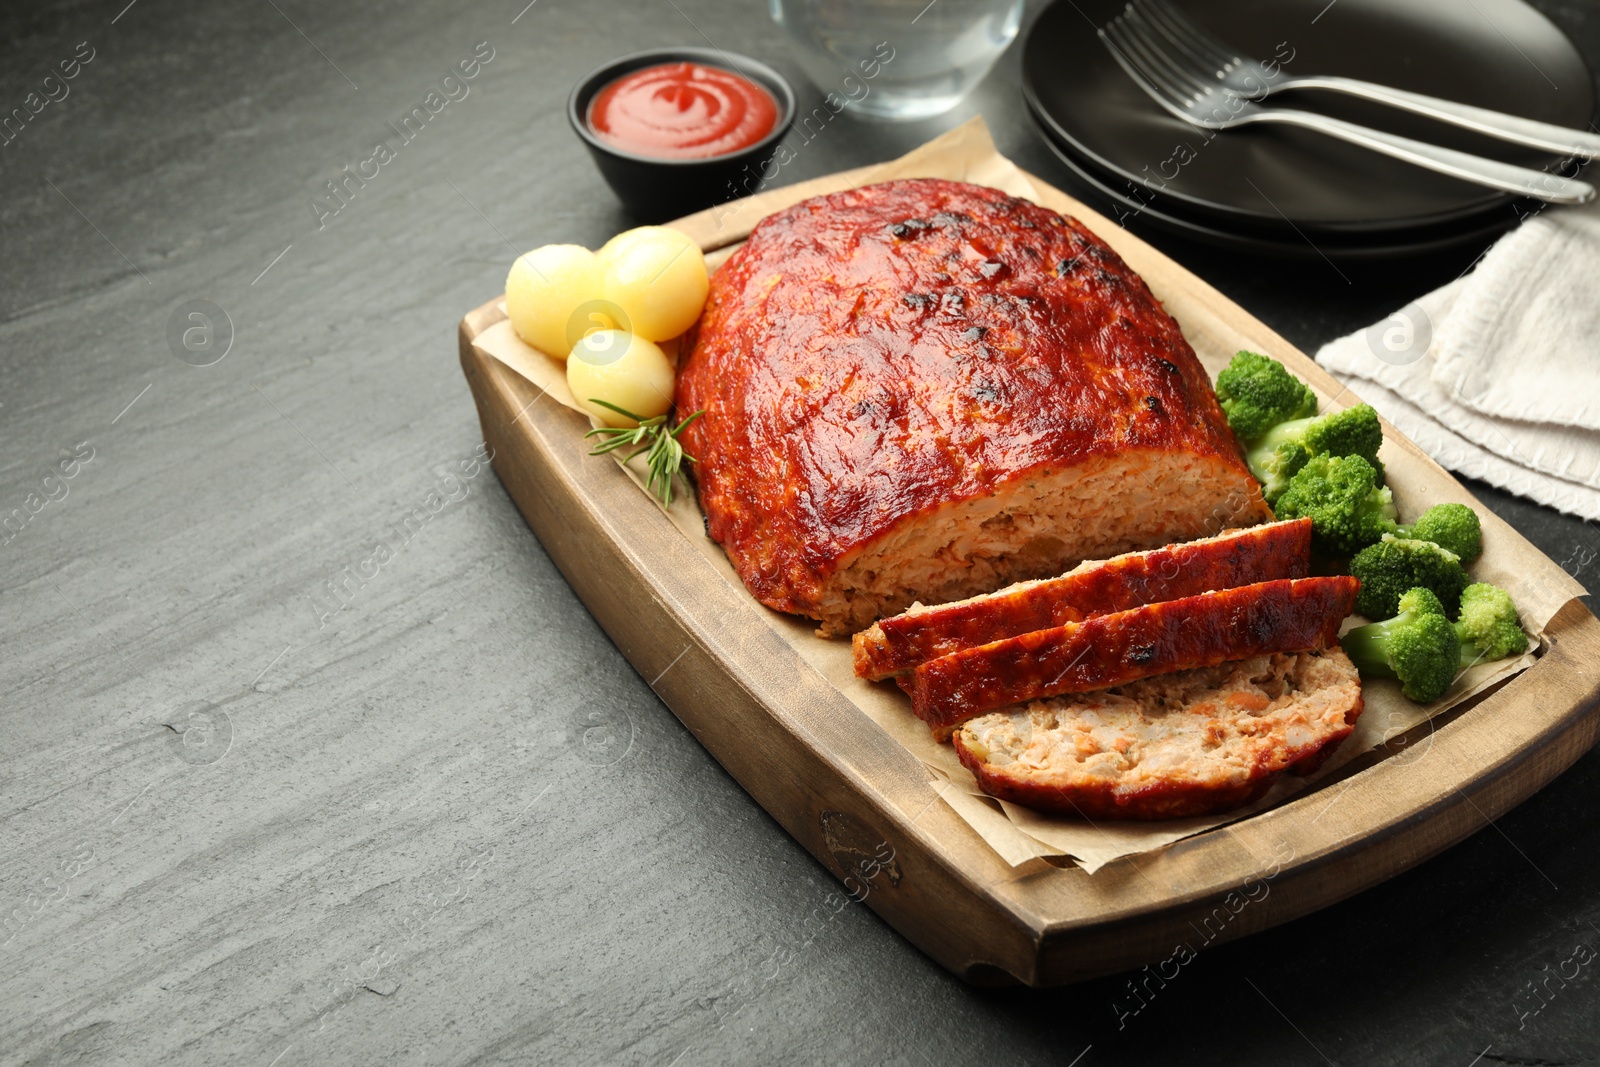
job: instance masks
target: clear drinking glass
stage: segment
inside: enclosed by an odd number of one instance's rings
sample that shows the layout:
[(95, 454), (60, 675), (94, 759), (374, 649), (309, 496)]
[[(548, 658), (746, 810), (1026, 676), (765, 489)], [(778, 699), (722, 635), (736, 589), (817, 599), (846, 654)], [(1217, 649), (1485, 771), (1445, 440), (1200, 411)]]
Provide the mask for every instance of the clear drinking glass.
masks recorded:
[(985, 75), (1017, 34), (1025, 0), (769, 0), (772, 17), (795, 41), (794, 57), (835, 107), (849, 107), (860, 116), (893, 120), (923, 118), (945, 112), (956, 105)]

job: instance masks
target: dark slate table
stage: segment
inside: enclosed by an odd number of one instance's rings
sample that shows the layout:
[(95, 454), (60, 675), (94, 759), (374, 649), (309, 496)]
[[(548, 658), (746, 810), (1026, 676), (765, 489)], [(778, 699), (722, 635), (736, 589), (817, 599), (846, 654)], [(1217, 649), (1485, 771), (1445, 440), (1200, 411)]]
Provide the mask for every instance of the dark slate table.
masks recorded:
[[(456, 363), (456, 320), (499, 289), (514, 251), (557, 240), (595, 245), (629, 224), (566, 127), (561, 105), (573, 81), (611, 55), (660, 44), (714, 44), (768, 59), (817, 102), (759, 3), (387, 2), (358, 7), (291, 0), (101, 0), (7, 7), (0, 20), (0, 110), (54, 94), (0, 149), (0, 513), (23, 512), (3, 538), (0, 821), (0, 1063), (724, 1063), (1579, 1063), (1600, 1060), (1598, 757), (1591, 754), (1534, 799), (1451, 851), (1353, 900), (1247, 941), (1209, 949), (1132, 1013), (1127, 975), (1051, 992), (970, 990), (933, 965), (863, 907), (808, 922), (836, 884), (729, 779), (656, 698), (576, 601), (489, 471), (476, 466), (477, 419)], [(1157, 243), (1306, 349), (1367, 323), (1460, 272), (1476, 252), (1345, 270), (1250, 261), (1158, 236)], [(788, 181), (889, 158), (978, 112), (1022, 166), (1067, 181), (1026, 125), (1014, 49), (966, 105), (940, 120), (895, 127), (833, 122), (784, 169)], [(311, 206), (477, 49), (478, 74), (332, 216)], [(1584, 524), (1478, 486), (1481, 498), (1552, 555), (1592, 574), (1600, 538)], [(1600, 62), (1600, 19), (1593, 7), (1548, 2), (1549, 13)]]

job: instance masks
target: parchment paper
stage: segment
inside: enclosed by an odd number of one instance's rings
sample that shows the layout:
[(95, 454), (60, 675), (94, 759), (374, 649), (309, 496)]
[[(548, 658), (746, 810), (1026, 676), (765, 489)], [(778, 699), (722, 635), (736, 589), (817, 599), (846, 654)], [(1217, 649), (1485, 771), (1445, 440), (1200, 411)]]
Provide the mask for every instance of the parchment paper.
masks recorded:
[[(1419, 707), (1402, 696), (1395, 682), (1365, 682), (1365, 710), (1354, 733), (1314, 776), (1285, 776), (1259, 803), (1221, 816), (1145, 823), (1097, 822), (1038, 813), (983, 795), (950, 746), (934, 741), (897, 686), (863, 681), (853, 674), (849, 641), (818, 639), (812, 622), (762, 609), (767, 622), (811, 665), (924, 764), (939, 795), (1010, 865), (1041, 857), (1067, 857), (1090, 874), (1115, 859), (1152, 850), (1275, 805), (1362, 754), (1532, 665), (1534, 654), (1468, 669), (1442, 701)], [(807, 197), (895, 178), (935, 176), (990, 186), (1076, 216), (1123, 255), (1185, 328), (1186, 335), (1213, 377), (1245, 341), (1206, 304), (1215, 291), (1176, 286), (1178, 267), (1104, 218), (1042, 183), (1036, 183), (997, 152), (980, 117), (897, 160), (772, 191), (702, 212), (673, 224), (701, 243), (714, 270), (762, 217)], [(1567, 602), (1585, 592), (1565, 571), (1480, 505), (1485, 527), (1485, 554), (1471, 569), (1475, 578), (1505, 587), (1517, 602), (1526, 628), (1542, 645), (1546, 625)], [(1402, 514), (1409, 517), (1442, 500), (1474, 501), (1453, 479), (1389, 426), (1382, 458)], [(581, 411), (567, 387), (563, 364), (524, 344), (504, 320), (478, 336), (475, 346), (519, 373), (563, 405)], [(677, 492), (667, 515), (724, 579), (742, 591), (743, 586), (720, 547), (705, 535), (702, 515), (691, 493)], [(1302, 358), (1256, 341), (1256, 347), (1293, 362), (1303, 377), (1316, 378)], [(1334, 395), (1319, 391), (1326, 411), (1360, 402), (1348, 390)], [(642, 460), (626, 471), (643, 488)], [(1346, 628), (1365, 621), (1354, 616)]]

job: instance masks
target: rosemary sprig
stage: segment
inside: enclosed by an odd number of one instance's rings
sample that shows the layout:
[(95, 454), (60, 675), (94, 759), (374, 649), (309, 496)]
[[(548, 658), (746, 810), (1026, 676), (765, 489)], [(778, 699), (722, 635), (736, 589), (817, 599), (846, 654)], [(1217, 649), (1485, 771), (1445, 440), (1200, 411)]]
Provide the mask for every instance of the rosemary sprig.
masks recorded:
[(636, 427), (598, 427), (587, 432), (584, 438), (599, 436), (606, 439), (591, 451), (589, 455), (602, 455), (629, 445), (639, 446), (622, 459), (625, 464), (642, 453), (647, 454), (648, 473), (646, 488), (657, 496), (665, 507), (671, 504), (673, 480), (683, 461), (698, 462), (694, 457), (686, 454), (678, 438), (685, 428), (705, 414), (703, 409), (690, 415), (675, 427), (668, 425), (665, 414), (646, 419), (605, 401), (590, 397), (590, 401), (638, 423)]

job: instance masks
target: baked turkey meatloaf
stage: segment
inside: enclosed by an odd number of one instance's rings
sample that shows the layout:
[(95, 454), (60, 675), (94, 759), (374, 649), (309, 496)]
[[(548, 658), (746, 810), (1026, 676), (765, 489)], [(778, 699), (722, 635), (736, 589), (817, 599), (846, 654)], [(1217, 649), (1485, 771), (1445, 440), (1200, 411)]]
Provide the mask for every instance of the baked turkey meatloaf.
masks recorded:
[(1302, 578), (1308, 574), (1312, 521), (1296, 519), (1228, 532), (1215, 537), (1084, 563), (1061, 576), (1016, 584), (998, 591), (939, 606), (915, 606), (905, 613), (881, 620), (852, 637), (855, 674), (873, 681), (904, 673), (925, 662), (966, 648), (1130, 608), (1269, 580)]
[(918, 602), (941, 603), (1060, 572), (1083, 560), (1200, 537), (1272, 518), (1218, 407), (1209, 379), (1174, 321), (1119, 256), (1076, 221), (992, 189), (941, 180), (903, 180), (813, 198), (764, 219), (712, 279), (704, 314), (686, 339), (675, 399), (679, 412), (706, 411), (684, 434), (708, 527), (755, 598), (773, 608), (817, 619), (824, 636), (845, 635)]
[(1357, 671), (1341, 649), (1333, 649), (1268, 655), (1141, 680), (1115, 688), (1038, 701), (968, 721), (953, 736), (958, 756), (988, 794), (1034, 809), (1097, 818), (1153, 819), (1214, 814), (1257, 800), (1286, 769), (1309, 774), (1351, 733), (1364, 705)]
[(1170, 672), (1210, 666), (1255, 655), (1299, 651), (1335, 645), (1342, 621), (1352, 612), (1360, 582), (1351, 576), (1327, 576), (1257, 583), (1134, 608), (996, 641), (931, 660), (898, 680), (912, 698), (913, 711), (941, 741), (961, 722), (989, 711), (1042, 697), (1100, 689)]

